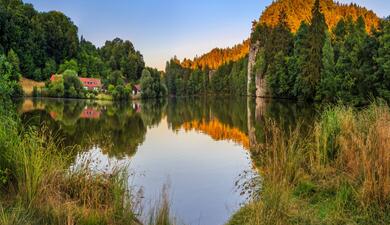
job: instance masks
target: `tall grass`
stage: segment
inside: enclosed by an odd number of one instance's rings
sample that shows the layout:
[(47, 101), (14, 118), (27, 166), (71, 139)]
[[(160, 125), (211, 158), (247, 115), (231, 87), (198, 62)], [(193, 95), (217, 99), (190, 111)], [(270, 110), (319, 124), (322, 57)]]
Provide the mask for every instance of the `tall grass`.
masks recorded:
[(62, 149), (55, 137), (46, 129), (25, 129), (20, 126), (16, 117), (0, 115), (0, 172), (1, 177), (0, 224), (140, 224), (135, 215), (135, 210), (132, 206), (133, 201), (132, 196), (128, 189), (128, 177), (124, 171), (119, 169), (109, 174), (95, 173), (88, 169), (87, 165), (81, 166), (76, 170), (69, 170), (72, 159), (70, 152), (74, 149)]
[(167, 185), (166, 187), (166, 184), (163, 188), (161, 197), (160, 198), (155, 204), (155, 205), (151, 210), (149, 213), (148, 218), (149, 216), (147, 223), (144, 224), (153, 225), (173, 225), (177, 224), (176, 219), (171, 215), (170, 204)]
[(248, 224), (252, 225), (263, 224), (390, 224), (390, 112), (388, 106), (378, 104), (374, 104), (363, 110), (357, 110), (343, 106), (325, 109), (319, 120), (308, 130), (303, 130), (299, 127), (285, 132), (271, 120), (267, 124), (266, 141), (255, 148), (260, 173), (262, 177), (260, 200), (254, 200), (234, 215), (229, 224)]

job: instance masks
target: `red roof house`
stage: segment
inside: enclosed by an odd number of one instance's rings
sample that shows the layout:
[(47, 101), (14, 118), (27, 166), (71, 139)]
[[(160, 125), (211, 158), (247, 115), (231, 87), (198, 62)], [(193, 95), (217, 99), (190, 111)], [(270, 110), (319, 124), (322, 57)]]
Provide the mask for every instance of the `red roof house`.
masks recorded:
[(57, 81), (61, 79), (62, 79), (62, 75), (51, 75), (50, 81), (53, 82)]
[[(99, 90), (102, 88), (102, 84), (100, 79), (94, 78), (85, 78), (79, 77), (79, 78), (83, 85), (85, 89), (90, 90)], [(62, 79), (62, 75), (52, 75), (50, 79), (51, 82), (57, 81), (61, 79)]]
[(81, 82), (82, 82), (85, 89), (92, 90), (100, 90), (102, 86), (101, 81), (100, 79), (94, 78), (81, 78), (81, 77), (79, 78)]

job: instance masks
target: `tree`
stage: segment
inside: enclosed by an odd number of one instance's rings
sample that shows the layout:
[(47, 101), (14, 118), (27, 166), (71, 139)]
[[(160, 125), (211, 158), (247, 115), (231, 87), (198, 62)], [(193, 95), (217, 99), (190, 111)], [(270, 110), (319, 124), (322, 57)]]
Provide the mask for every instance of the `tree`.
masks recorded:
[(113, 41), (107, 41), (104, 46), (100, 50), (100, 54), (103, 60), (107, 62), (109, 66), (112, 71), (120, 70), (122, 72), (123, 76), (126, 80), (136, 82), (141, 76), (142, 70), (144, 69), (145, 65), (143, 58), (140, 52), (135, 50), (133, 44), (129, 41), (124, 41), (116, 37)]
[(323, 49), (323, 56), (322, 60), (323, 68), (321, 75), (321, 79), (318, 88), (317, 93), (316, 100), (320, 101), (335, 102), (339, 96), (338, 92), (340, 92), (341, 87), (340, 85), (342, 81), (336, 74), (335, 67), (335, 60), (334, 51), (329, 34), (327, 34)]
[(123, 78), (123, 74), (120, 70), (116, 70), (116, 71), (111, 72), (106, 81), (107, 84), (111, 84), (115, 86), (118, 85), (124, 85), (125, 82)]
[(305, 57), (305, 61), (302, 66), (302, 72), (298, 79), (300, 83), (297, 86), (297, 92), (298, 98), (306, 100), (313, 100), (316, 94), (317, 85), (320, 80), (321, 76), (322, 64), (322, 51), (324, 43), (326, 36), (327, 24), (326, 26), (325, 18), (321, 11), (320, 4), (320, 0), (315, 0), (314, 6), (312, 10), (312, 17), (310, 25), (308, 29), (307, 44), (307, 54)]
[(65, 97), (76, 98), (84, 97), (83, 96), (83, 85), (79, 78), (78, 77), (76, 71), (70, 70), (66, 70), (65, 72), (64, 70), (63, 77), (64, 93)]
[(65, 62), (59, 66), (59, 68), (58, 73), (61, 74), (65, 71), (67, 70), (71, 70), (76, 72), (76, 74), (79, 70), (78, 62), (74, 59), (70, 59), (72, 60), (65, 60)]
[(152, 98), (156, 97), (156, 94), (154, 88), (154, 82), (152, 77), (151, 74), (148, 69), (144, 69), (142, 73), (141, 79), (140, 81), (142, 92), (142, 97), (145, 98)]
[(20, 61), (18, 56), (14, 51), (12, 48), (8, 53), (8, 57), (7, 55), (8, 60), (12, 65), (17, 72), (20, 73)]
[(11, 63), (7, 61), (7, 59), (4, 55), (0, 55), (0, 99), (4, 99), (12, 97), (19, 97), (23, 95), (23, 92), (19, 83), (18, 74), (17, 72)]
[(57, 70), (57, 66), (55, 61), (52, 59), (48, 59), (48, 61), (46, 61), (44, 69), (42, 71), (42, 80), (46, 80), (50, 78), (51, 75), (55, 74)]
[(383, 22), (382, 28), (382, 32), (379, 37), (379, 46), (378, 55), (375, 59), (376, 62), (379, 66), (379, 68), (377, 72), (376, 71), (377, 76), (381, 78), (381, 81), (377, 88), (380, 96), (387, 100), (388, 101), (390, 101), (390, 21), (388, 20), (387, 20)]

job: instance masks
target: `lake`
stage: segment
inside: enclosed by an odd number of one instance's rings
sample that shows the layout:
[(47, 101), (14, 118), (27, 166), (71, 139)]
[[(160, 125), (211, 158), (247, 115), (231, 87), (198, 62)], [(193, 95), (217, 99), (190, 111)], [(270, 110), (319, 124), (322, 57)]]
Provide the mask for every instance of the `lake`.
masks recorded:
[(126, 166), (129, 171), (131, 188), (135, 194), (141, 195), (145, 213), (160, 199), (164, 186), (168, 193), (172, 212), (180, 223), (192, 225), (218, 225), (226, 223), (231, 215), (251, 197), (252, 185), (247, 185), (258, 176), (250, 149), (261, 142), (266, 131), (264, 124), (270, 119), (274, 120), (286, 127), (292, 126), (304, 119), (306, 123), (316, 117), (313, 108), (297, 105), (293, 103), (262, 99), (203, 97), (205, 98), (187, 98), (147, 101), (127, 103), (55, 99), (24, 99), (19, 105), (19, 111), (26, 126), (46, 126), (61, 142), (65, 147), (77, 145), (79, 149), (74, 156), (74, 164), (86, 159), (92, 159), (91, 167), (97, 171), (108, 171), (115, 167)]

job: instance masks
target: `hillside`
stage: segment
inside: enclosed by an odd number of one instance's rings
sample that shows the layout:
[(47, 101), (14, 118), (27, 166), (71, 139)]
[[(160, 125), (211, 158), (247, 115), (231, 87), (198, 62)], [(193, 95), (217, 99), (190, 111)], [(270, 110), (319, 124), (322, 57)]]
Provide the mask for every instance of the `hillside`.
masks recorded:
[[(279, 19), (280, 12), (283, 10), (287, 13), (287, 22), (291, 30), (294, 32), (297, 30), (302, 20), (308, 22), (310, 18), (314, 0), (279, 0), (276, 1), (265, 9), (260, 18), (260, 23), (270, 25), (268, 26), (273, 26), (277, 24)], [(321, 0), (321, 8), (324, 15), (329, 28), (333, 28), (341, 18), (346, 18), (350, 16), (354, 21), (361, 16), (365, 19), (367, 31), (370, 31), (371, 27), (378, 27), (380, 20), (376, 14), (372, 11), (360, 6), (353, 4), (343, 4), (337, 3), (332, 0)]]
[[(315, 0), (277, 0), (265, 9), (260, 18), (259, 22), (262, 24), (266, 24), (272, 26), (276, 25), (279, 19), (279, 15), (282, 9), (286, 11), (289, 28), (294, 32), (299, 28), (301, 21), (309, 21), (311, 14), (311, 10)], [(354, 21), (361, 15), (365, 19), (367, 31), (370, 31), (372, 26), (377, 28), (380, 20), (376, 14), (372, 11), (355, 4), (344, 4), (336, 3), (331, 0), (321, 0), (322, 10), (324, 14), (329, 28), (333, 28), (341, 18), (346, 18), (350, 15)], [(199, 68), (203, 68), (216, 69), (222, 65), (230, 61), (236, 61), (247, 55), (249, 51), (249, 41), (245, 41), (231, 48), (220, 49), (222, 48), (216, 48), (209, 52), (199, 57), (195, 57), (193, 60), (185, 59), (181, 63), (183, 67), (192, 69)]]
[(195, 57), (193, 60), (185, 59), (181, 63), (184, 68), (192, 68), (190, 69), (200, 68), (204, 69), (206, 68), (213, 69), (213, 70), (228, 62), (233, 61), (237, 61), (247, 55), (249, 51), (249, 41), (247, 40), (242, 43), (234, 46), (230, 48), (215, 48), (209, 52), (199, 57)]

